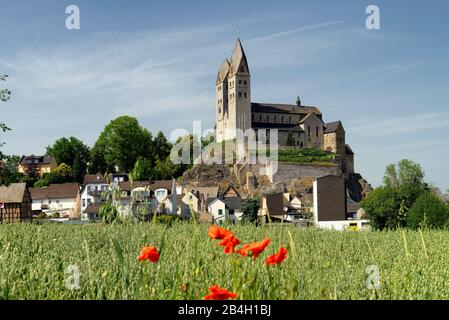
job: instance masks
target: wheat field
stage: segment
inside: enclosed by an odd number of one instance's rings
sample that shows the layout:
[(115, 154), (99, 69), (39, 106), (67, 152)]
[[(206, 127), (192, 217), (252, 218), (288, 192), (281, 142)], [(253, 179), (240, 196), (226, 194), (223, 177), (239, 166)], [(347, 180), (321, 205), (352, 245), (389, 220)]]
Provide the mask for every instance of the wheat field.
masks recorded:
[[(338, 232), (296, 228), (288, 225), (264, 226), (240, 225), (227, 227), (244, 243), (270, 238), (272, 242), (257, 259), (243, 258), (239, 254), (225, 255), (221, 246), (207, 236), (208, 225), (176, 222), (170, 227), (155, 223), (106, 225), (102, 223), (85, 225), (33, 224), (0, 225), (0, 299), (203, 299), (212, 285), (217, 285), (237, 294), (239, 299), (449, 299), (449, 293), (449, 233), (445, 231), (432, 231)], [(137, 260), (138, 256), (143, 245), (155, 245), (160, 251), (160, 260), (156, 263)], [(276, 252), (281, 245), (288, 249), (287, 259), (279, 265), (268, 266), (263, 262), (267, 256)]]

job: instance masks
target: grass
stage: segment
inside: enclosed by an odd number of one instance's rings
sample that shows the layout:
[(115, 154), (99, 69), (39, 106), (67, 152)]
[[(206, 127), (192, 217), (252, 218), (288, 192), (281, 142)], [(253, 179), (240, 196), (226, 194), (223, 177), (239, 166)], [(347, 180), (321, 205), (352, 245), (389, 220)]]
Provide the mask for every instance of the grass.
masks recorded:
[[(233, 226), (229, 227), (243, 243), (260, 240), (267, 236), (273, 241), (257, 260), (225, 255), (215, 241), (207, 237), (207, 225), (184, 223), (175, 223), (167, 229), (163, 224), (148, 224), (34, 225), (24, 224), (0, 225), (0, 299), (200, 299), (208, 293), (207, 288), (216, 284), (238, 294), (240, 299), (449, 299), (449, 261), (449, 234), (445, 231), (401, 231), (360, 233), (356, 232), (336, 232), (294, 228), (289, 226), (255, 227), (248, 225)], [(140, 262), (136, 258), (144, 244), (160, 246), (165, 234), (165, 238), (159, 263)], [(263, 259), (277, 251), (281, 244), (289, 249), (287, 258), (282, 265), (267, 268)], [(380, 271), (380, 290), (368, 289), (366, 285), (367, 274), (366, 270), (369, 265), (376, 265)], [(70, 265), (78, 267), (81, 273), (79, 289), (70, 290), (65, 287), (70, 274), (65, 272)]]
[[(278, 161), (283, 162), (323, 165), (327, 166), (336, 165), (332, 162), (336, 155), (333, 153), (325, 151), (318, 149), (310, 148), (288, 147), (279, 147), (277, 157)], [(250, 150), (251, 154), (257, 156), (259, 150)], [(270, 156), (269, 148), (266, 152), (268, 157)]]

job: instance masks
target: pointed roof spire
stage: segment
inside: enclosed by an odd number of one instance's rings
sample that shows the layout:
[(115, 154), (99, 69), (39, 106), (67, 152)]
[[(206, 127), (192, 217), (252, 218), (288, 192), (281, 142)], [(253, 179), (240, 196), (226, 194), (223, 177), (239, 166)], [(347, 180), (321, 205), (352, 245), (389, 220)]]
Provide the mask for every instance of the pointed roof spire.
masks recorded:
[(225, 59), (220, 67), (217, 77), (216, 83), (217, 85), (225, 80), (229, 72), (230, 68), (230, 63), (226, 56)]
[(231, 59), (231, 71), (230, 69), (231, 74), (235, 74), (238, 72), (239, 68), (242, 64), (244, 64), (248, 70), (247, 71), (249, 74), (249, 69), (246, 56), (241, 42), (239, 37), (238, 39), (237, 37), (236, 42), (233, 51)]

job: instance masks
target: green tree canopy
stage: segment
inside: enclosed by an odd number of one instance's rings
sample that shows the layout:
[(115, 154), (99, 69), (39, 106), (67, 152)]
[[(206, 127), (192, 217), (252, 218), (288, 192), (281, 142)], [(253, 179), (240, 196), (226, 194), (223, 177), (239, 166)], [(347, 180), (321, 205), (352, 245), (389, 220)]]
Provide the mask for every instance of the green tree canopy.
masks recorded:
[(131, 179), (135, 181), (144, 181), (153, 178), (154, 174), (153, 166), (152, 165), (150, 161), (144, 158), (140, 157), (137, 160), (135, 165), (131, 173)]
[(138, 158), (142, 157), (153, 161), (154, 157), (153, 150), (153, 143), (151, 133), (146, 129), (140, 126), (136, 118), (125, 116), (121, 116), (112, 121), (108, 124), (100, 135), (91, 152), (91, 159), (92, 161), (90, 171), (93, 172), (97, 171), (102, 173), (109, 172), (130, 172), (133, 168)]
[(64, 163), (61, 163), (56, 169), (49, 173), (45, 173), (40, 180), (37, 181), (34, 185), (34, 186), (39, 188), (43, 187), (48, 186), (51, 184), (57, 184), (62, 183), (73, 182), (74, 181), (73, 176), (73, 172), (72, 168), (68, 165)]
[(419, 188), (423, 188), (426, 184), (424, 180), (424, 173), (420, 165), (408, 159), (404, 159), (395, 164), (391, 164), (386, 167), (385, 174), (383, 181), (386, 187), (395, 188), (399, 188), (405, 186), (415, 186)]
[(386, 229), (393, 229), (405, 226), (404, 220), (400, 217), (399, 213), (401, 208), (401, 198), (397, 189), (385, 187), (380, 187), (369, 193), (367, 197), (361, 202), (361, 205), (365, 211), (366, 217), (370, 220), (370, 224), (373, 229), (381, 230)]
[(257, 221), (258, 217), (258, 212), (260, 204), (260, 200), (261, 199), (257, 198), (252, 199), (248, 198), (248, 199), (243, 200), (241, 205), (241, 209), (243, 213), (242, 216), (242, 220), (254, 223), (255, 222)]
[(166, 159), (170, 154), (172, 146), (168, 141), (163, 133), (164, 132), (159, 131), (153, 141), (153, 147), (155, 160), (159, 159), (160, 160), (162, 161)]
[(407, 226), (411, 228), (417, 228), (426, 226), (433, 228), (442, 228), (446, 226), (449, 220), (449, 209), (440, 198), (431, 192), (427, 191), (422, 194), (414, 203), (408, 213), (407, 222)]
[(64, 163), (70, 165), (73, 171), (73, 177), (75, 181), (82, 183), (84, 176), (86, 172), (88, 163), (90, 158), (90, 152), (89, 147), (80, 140), (74, 137), (67, 138), (63, 137), (55, 141), (52, 146), (47, 146), (47, 154), (48, 154), (54, 157), (58, 165)]

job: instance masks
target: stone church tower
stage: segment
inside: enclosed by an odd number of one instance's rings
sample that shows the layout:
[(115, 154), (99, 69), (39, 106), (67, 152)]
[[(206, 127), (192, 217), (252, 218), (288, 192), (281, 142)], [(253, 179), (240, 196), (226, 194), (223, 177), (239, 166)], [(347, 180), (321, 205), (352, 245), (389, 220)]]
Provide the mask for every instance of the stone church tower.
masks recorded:
[(231, 61), (227, 59), (223, 62), (218, 73), (216, 84), (216, 141), (221, 142), (224, 140), (231, 140), (236, 138), (237, 129), (246, 130), (251, 128), (251, 103), (250, 74), (247, 59), (239, 38), (237, 38), (232, 54)]

